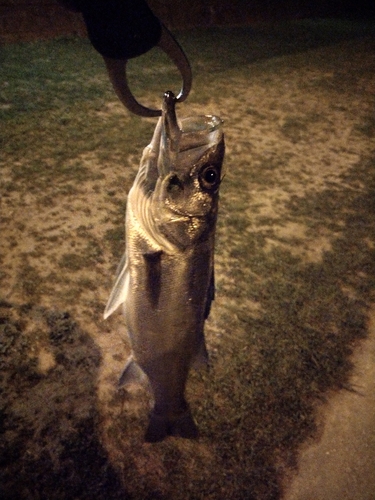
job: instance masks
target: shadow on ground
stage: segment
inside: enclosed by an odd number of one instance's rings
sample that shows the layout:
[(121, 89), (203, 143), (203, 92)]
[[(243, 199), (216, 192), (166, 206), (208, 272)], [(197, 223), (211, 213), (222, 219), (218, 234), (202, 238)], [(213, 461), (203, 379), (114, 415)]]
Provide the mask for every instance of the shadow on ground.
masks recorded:
[[(305, 237), (294, 239), (278, 237), (270, 222), (269, 227), (231, 244), (231, 278), (237, 285), (230, 296), (232, 307), (228, 306), (226, 339), (218, 349), (217, 370), (206, 380), (220, 397), (213, 398), (208, 395), (201, 400), (200, 419), (211, 419), (210, 437), (220, 436), (219, 451), (227, 479), (237, 491), (246, 491), (246, 498), (267, 499), (280, 498), (280, 479), (287, 468), (297, 468), (299, 446), (308, 439), (319, 438), (320, 429), (316, 421), (316, 409), (337, 390), (355, 390), (349, 385), (352, 371), (351, 355), (359, 341), (367, 336), (367, 310), (374, 299), (375, 279), (374, 182), (372, 161), (364, 161), (355, 166), (342, 180), (346, 187), (337, 185), (320, 192), (310, 192), (300, 197), (294, 196), (287, 203), (287, 215), (283, 223), (303, 224), (308, 228)], [(334, 235), (330, 249), (323, 252), (318, 262), (307, 263), (298, 255), (306, 237), (315, 238), (323, 233)], [(243, 334), (236, 339), (230, 336), (235, 327), (234, 316), (238, 318)], [(248, 305), (250, 301), (261, 306), (258, 313)], [(225, 419), (214, 418), (220, 411), (225, 412)], [(242, 215), (244, 226), (248, 223), (247, 215)], [(366, 189), (358, 188), (362, 181)], [(241, 213), (231, 215), (241, 219)], [(241, 462), (241, 472), (235, 467)], [(248, 280), (252, 286), (242, 285)]]
[[(218, 355), (208, 376), (194, 375), (194, 389), (190, 396), (201, 431), (201, 445), (206, 446), (208, 459), (201, 463), (202, 455), (189, 448), (195, 459), (188, 464), (184, 450), (172, 439), (148, 449), (154, 461), (161, 460), (168, 486), (155, 480), (149, 485), (147, 467), (142, 471), (134, 465), (145, 449), (130, 436), (126, 413), (111, 426), (111, 453), (102, 447), (99, 431), (100, 419), (97, 408), (97, 376), (102, 356), (90, 336), (78, 327), (69, 314), (29, 305), (16, 306), (3, 301), (0, 305), (1, 347), (1, 499), (52, 498), (56, 499), (183, 498), (181, 491), (193, 497), (198, 491), (207, 498), (218, 498), (219, 490), (230, 498), (267, 499), (280, 498), (282, 477), (289, 468), (296, 467), (298, 447), (306, 440), (316, 435), (315, 409), (334, 390), (351, 389), (349, 382), (352, 367), (350, 357), (358, 341), (366, 336), (366, 307), (373, 298), (374, 282), (374, 187), (368, 174), (373, 165), (367, 162), (359, 165), (344, 179), (347, 188), (334, 188), (287, 201), (288, 220), (307, 224), (312, 235), (328, 229), (335, 234), (331, 249), (325, 252), (319, 262), (307, 263), (285, 248), (292, 242), (279, 239), (273, 250), (265, 251), (267, 239), (278, 240), (273, 230), (262, 231), (231, 246), (232, 276), (239, 284), (224, 300), (235, 300), (235, 311), (227, 310), (229, 330), (235, 316), (242, 334), (233, 339), (223, 337), (217, 346)], [(261, 304), (261, 314), (253, 315), (241, 305), (250, 300)], [(367, 179), (365, 190), (354, 189), (359, 180)], [(213, 470), (219, 471), (220, 481), (213, 477)], [(126, 459), (121, 465), (117, 462), (122, 453)], [(242, 286), (250, 278), (252, 287)]]
[[(239, 68), (263, 60), (282, 56), (295, 54), (352, 40), (361, 37), (373, 35), (375, 31), (375, 24), (372, 20), (368, 22), (338, 19), (307, 19), (296, 21), (281, 21), (273, 23), (263, 23), (241, 27), (214, 27), (190, 30), (179, 34), (179, 39), (192, 62), (200, 60), (200, 54), (196, 51), (197, 47), (205, 47), (205, 71), (214, 72), (224, 65), (226, 69)], [(198, 75), (204, 70), (198, 66), (197, 71)], [(211, 60), (213, 66), (207, 66), (207, 62)], [(237, 48), (234, 54), (233, 45)]]
[(55, 499), (80, 498), (94, 499), (127, 498), (99, 440), (96, 396), (97, 374), (101, 358), (99, 350), (90, 337), (75, 324), (68, 314), (26, 305), (16, 306), (3, 301), (0, 305), (1, 400), (0, 495), (3, 500), (48, 498)]

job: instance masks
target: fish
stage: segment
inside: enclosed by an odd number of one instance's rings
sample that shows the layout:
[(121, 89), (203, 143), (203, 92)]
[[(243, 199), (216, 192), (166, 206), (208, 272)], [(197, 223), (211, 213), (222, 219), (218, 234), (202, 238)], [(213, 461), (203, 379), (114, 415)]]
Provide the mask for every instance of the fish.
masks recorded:
[(170, 90), (163, 95), (162, 114), (155, 128), (151, 142), (143, 151), (139, 169), (127, 199), (125, 223), (125, 253), (118, 267), (115, 283), (104, 312), (105, 319), (121, 306), (131, 347), (131, 353), (120, 378), (119, 385), (124, 386), (136, 382), (147, 381), (153, 395), (153, 406), (145, 435), (145, 442), (158, 442), (169, 436), (193, 439), (198, 437), (199, 431), (185, 396), (185, 389), (190, 369), (208, 365), (208, 354), (204, 334), (204, 324), (209, 315), (215, 293), (214, 276), (214, 257), (215, 231), (218, 213), (219, 190), (222, 180), (225, 145), (222, 121), (217, 115), (200, 115), (176, 120), (176, 98)]

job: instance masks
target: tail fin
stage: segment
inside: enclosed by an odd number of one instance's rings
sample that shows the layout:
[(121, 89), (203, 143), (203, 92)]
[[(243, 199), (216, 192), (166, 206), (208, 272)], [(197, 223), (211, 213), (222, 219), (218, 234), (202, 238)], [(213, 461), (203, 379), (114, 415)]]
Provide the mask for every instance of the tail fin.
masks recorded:
[(196, 439), (199, 434), (198, 429), (191, 414), (190, 410), (188, 410), (177, 418), (172, 419), (167, 416), (153, 413), (151, 414), (148, 428), (146, 432), (145, 439), (146, 442), (159, 442), (169, 436), (173, 436), (188, 439)]

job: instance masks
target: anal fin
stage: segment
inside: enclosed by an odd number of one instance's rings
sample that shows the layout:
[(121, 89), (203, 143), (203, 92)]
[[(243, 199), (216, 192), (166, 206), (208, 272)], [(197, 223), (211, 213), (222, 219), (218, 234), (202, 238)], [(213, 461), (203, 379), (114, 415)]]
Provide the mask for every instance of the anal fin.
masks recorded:
[(140, 366), (136, 362), (132, 357), (129, 357), (126, 364), (124, 369), (119, 379), (118, 386), (119, 388), (130, 385), (134, 384), (138, 384), (144, 385), (148, 380), (146, 375)]

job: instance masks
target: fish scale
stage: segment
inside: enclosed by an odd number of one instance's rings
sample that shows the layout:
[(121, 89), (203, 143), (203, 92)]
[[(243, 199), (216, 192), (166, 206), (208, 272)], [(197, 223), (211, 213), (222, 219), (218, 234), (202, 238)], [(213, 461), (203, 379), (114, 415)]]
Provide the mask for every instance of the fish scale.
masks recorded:
[(119, 267), (117, 277), (104, 314), (105, 319), (121, 305), (132, 350), (120, 380), (121, 384), (148, 379), (154, 398), (154, 404), (145, 438), (149, 442), (160, 441), (169, 435), (191, 438), (197, 437), (198, 430), (185, 398), (185, 388), (190, 368), (207, 363), (207, 353), (204, 336), (204, 326), (214, 295), (214, 240), (225, 146), (221, 118), (208, 115), (188, 118), (178, 123), (175, 110), (176, 99), (171, 91), (164, 94), (162, 112), (151, 142), (144, 150), (139, 171), (128, 196), (125, 225), (126, 251)]

